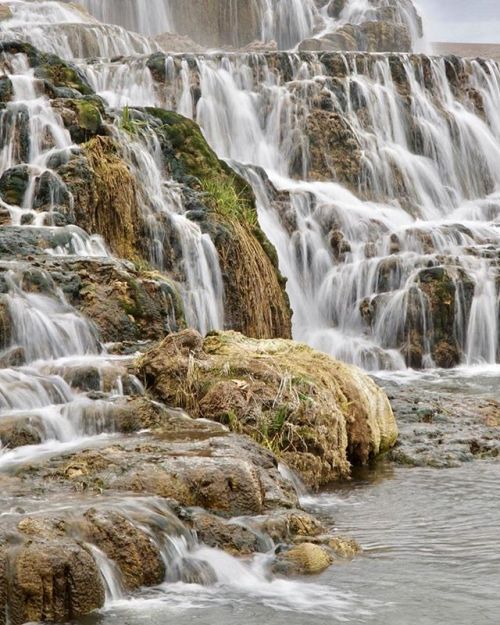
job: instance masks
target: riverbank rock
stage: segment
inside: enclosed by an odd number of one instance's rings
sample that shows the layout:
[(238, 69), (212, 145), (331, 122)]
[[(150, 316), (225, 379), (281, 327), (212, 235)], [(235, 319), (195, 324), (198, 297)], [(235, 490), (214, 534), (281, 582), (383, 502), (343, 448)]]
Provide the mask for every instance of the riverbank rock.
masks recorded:
[(397, 439), (397, 427), (387, 398), (369, 377), (358, 369), (335, 360), (304, 345), (285, 340), (257, 341), (234, 332), (214, 333), (203, 339), (196, 331), (189, 330), (170, 336), (139, 359), (138, 372), (152, 393), (168, 404), (182, 406), (194, 416), (222, 422), (235, 431), (244, 432), (283, 457), (287, 463), (299, 472), (308, 485), (318, 487), (336, 478), (349, 476), (351, 465), (366, 463), (372, 457), (390, 448)]

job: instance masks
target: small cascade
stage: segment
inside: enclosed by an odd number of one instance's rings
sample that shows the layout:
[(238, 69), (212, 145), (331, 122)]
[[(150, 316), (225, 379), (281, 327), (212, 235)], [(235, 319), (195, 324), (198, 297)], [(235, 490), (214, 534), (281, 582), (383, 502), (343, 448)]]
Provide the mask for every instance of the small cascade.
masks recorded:
[(124, 598), (125, 592), (118, 567), (104, 552), (94, 545), (89, 543), (86, 546), (92, 555), (100, 571), (104, 584), (105, 590), (106, 604), (108, 605)]
[(160, 145), (156, 136), (140, 125), (140, 120), (133, 138), (115, 128), (116, 135), (133, 169), (134, 175), (140, 186), (138, 196), (141, 212), (144, 216), (149, 232), (149, 253), (152, 264), (162, 271), (169, 269), (165, 260), (165, 251), (169, 245), (170, 230), (174, 229), (175, 237), (179, 242), (181, 263), (179, 281), (186, 286), (182, 292), (186, 317), (190, 327), (195, 327), (203, 334), (214, 329), (222, 329), (224, 325), (223, 296), (223, 286), (217, 251), (209, 235), (202, 233), (198, 225), (185, 216), (184, 203), (181, 186), (163, 175), (163, 158)]
[[(107, 256), (108, 252), (102, 238), (96, 235), (89, 235), (75, 225), (62, 228), (54, 227), (58, 217), (59, 201), (66, 199), (71, 200), (63, 183), (50, 168), (51, 161), (68, 160), (74, 147), (69, 133), (64, 126), (61, 116), (51, 107), (46, 97), (41, 93), (40, 84), (28, 62), (26, 55), (22, 53), (0, 57), (0, 66), (12, 85), (13, 97), (5, 109), (0, 112), (0, 135), (5, 139), (3, 149), (0, 153), (0, 174), (26, 175), (28, 179), (18, 205), (8, 203), (0, 199), (0, 206), (9, 213), (12, 226), (32, 226), (39, 229), (44, 228), (55, 244), (47, 247), (47, 253), (55, 255)], [(39, 192), (47, 196), (43, 202), (35, 196)], [(41, 189), (45, 180), (48, 189)]]
[[(79, 153), (79, 147), (74, 145), (59, 112), (53, 109), (41, 88), (41, 80), (36, 78), (25, 53), (2, 55), (2, 66), (13, 87), (13, 98), (4, 111), (0, 111), (0, 131), (6, 139), (4, 149), (0, 156), (0, 172), (7, 176), (27, 176), (26, 189), (18, 205), (9, 204), (0, 198), (0, 207), (7, 211), (12, 227), (33, 228), (33, 233), (44, 237), (46, 252), (52, 256), (93, 257), (106, 257), (110, 254), (101, 235), (87, 233), (76, 225), (70, 224), (59, 227), (54, 224), (67, 219), (61, 215), (61, 204), (67, 205), (63, 212), (72, 215), (74, 199), (52, 165), (66, 162)], [(139, 209), (149, 230), (149, 255), (151, 263), (160, 270), (166, 270), (164, 246), (169, 246), (173, 230), (179, 246), (178, 279), (181, 283), (186, 317), (190, 325), (204, 332), (223, 327), (223, 284), (217, 253), (209, 236), (202, 233), (198, 225), (186, 218), (182, 190), (178, 184), (166, 178), (163, 172), (163, 159), (157, 137), (140, 121), (133, 129), (132, 135), (137, 140), (131, 141), (131, 134), (120, 128), (124, 125), (122, 115), (116, 115), (116, 127), (109, 126), (108, 131), (115, 138), (137, 181)], [(19, 125), (12, 121), (19, 117)]]

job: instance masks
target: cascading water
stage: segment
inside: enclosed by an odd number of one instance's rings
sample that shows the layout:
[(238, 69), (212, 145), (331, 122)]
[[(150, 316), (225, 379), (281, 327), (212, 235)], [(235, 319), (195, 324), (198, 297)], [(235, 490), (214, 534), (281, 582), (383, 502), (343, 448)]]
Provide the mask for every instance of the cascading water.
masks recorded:
[[(369, 369), (404, 367), (404, 360), (412, 366), (494, 363), (498, 357), (498, 300), (494, 264), (489, 251), (498, 245), (499, 126), (498, 115), (500, 72), (495, 64), (463, 61), (452, 70), (462, 77), (461, 93), (476, 93), (483, 104), (476, 108), (471, 97), (459, 98), (448, 76), (452, 67), (442, 59), (409, 57), (317, 56), (279, 55), (277, 70), (268, 63), (274, 57), (256, 56), (199, 57), (196, 67), (167, 56), (164, 89), (150, 87), (147, 69), (138, 69), (118, 98), (131, 103), (140, 83), (144, 88), (141, 97), (196, 118), (217, 154), (231, 160), (252, 185), (258, 200), (261, 224), (277, 249), (294, 312), (294, 336), (299, 339)], [(346, 166), (342, 161), (316, 164), (309, 123), (323, 114), (350, 142), (346, 148), (356, 152), (358, 161)], [(88, 70), (89, 81), (104, 94), (117, 91), (125, 86), (114, 79), (122, 70), (96, 65)], [(440, 280), (452, 298), (449, 327), (440, 330), (432, 292)], [(289, 193), (289, 207), (285, 213), (276, 205), (258, 168), (262, 168), (279, 191)], [(200, 96), (195, 102), (192, 97), (193, 85), (199, 85)]]
[[(101, 22), (113, 23), (148, 36), (154, 36), (166, 32), (174, 32), (203, 38), (209, 47), (219, 47), (219, 43), (237, 46), (259, 39), (265, 42), (276, 41), (281, 49), (290, 49), (313, 32), (314, 19), (319, 15), (313, 0), (255, 0), (251, 3), (244, 0), (231, 0), (220, 8), (215, 4), (213, 8), (213, 20), (220, 23), (216, 28), (223, 30), (222, 41), (210, 40), (210, 34), (199, 30), (197, 25), (206, 13), (206, 6), (200, 2), (189, 5), (178, 0), (132, 0), (124, 3), (120, 0), (110, 0), (103, 2), (96, 0), (83, 0), (82, 4)], [(238, 32), (243, 25), (243, 32)]]

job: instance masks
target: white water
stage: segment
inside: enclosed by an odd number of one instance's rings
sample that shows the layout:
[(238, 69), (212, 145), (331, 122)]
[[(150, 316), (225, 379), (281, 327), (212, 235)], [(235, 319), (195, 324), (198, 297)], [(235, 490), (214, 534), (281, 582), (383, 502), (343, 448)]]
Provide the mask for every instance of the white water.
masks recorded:
[[(398, 349), (408, 337), (408, 306), (416, 310), (413, 325), (424, 329), (422, 365), (432, 367), (432, 327), (427, 300), (418, 283), (426, 268), (444, 265), (455, 290), (455, 340), (463, 364), (495, 363), (498, 356), (498, 295), (495, 283), (495, 270), (488, 251), (499, 247), (500, 177), (500, 73), (496, 64), (463, 63), (467, 84), (482, 96), (485, 116), (474, 113), (471, 100), (457, 99), (448, 81), (444, 60), (436, 59), (401, 58), (401, 69), (411, 94), (409, 127), (406, 104), (393, 81), (389, 58), (375, 57), (369, 63), (352, 55), (339, 56), (342, 90), (332, 83), (318, 57), (304, 62), (291, 54), (292, 80), (288, 83), (259, 56), (199, 58), (196, 69), (189, 71), (186, 63), (166, 58), (167, 81), (163, 94), (148, 88), (148, 72), (137, 61), (130, 66), (129, 88), (123, 83), (121, 69), (96, 65), (88, 70), (89, 81), (113, 104), (134, 103), (134, 95), (142, 86), (141, 99), (175, 109), (196, 119), (219, 156), (247, 165), (237, 168), (251, 182), (257, 197), (261, 225), (278, 250), (281, 270), (288, 277), (288, 289), (294, 314), (294, 337), (369, 369), (405, 367)], [(319, 96), (341, 115), (361, 148), (362, 175), (359, 189), (328, 181), (316, 182), (307, 179), (309, 164), (307, 140), (303, 133), (306, 120)], [(278, 189), (290, 192), (290, 209), (286, 216), (278, 214), (260, 172), (252, 166), (262, 167)], [(337, 258), (330, 244), (332, 233), (341, 236), (347, 251)], [(362, 316), (361, 306), (367, 304), (375, 310), (369, 328)], [(474, 286), (470, 311), (464, 297), (464, 281)], [(193, 103), (191, 85), (199, 83), (202, 97)], [(432, 84), (432, 98), (424, 82), (424, 71), (429, 73)], [(305, 180), (290, 177), (298, 170)], [(335, 178), (334, 167), (326, 175)]]
[[(166, 32), (185, 33), (179, 23), (183, 24), (187, 19), (191, 24), (191, 34), (196, 28), (196, 24), (202, 24), (204, 7), (200, 4), (188, 7), (186, 3), (175, 0), (121, 0), (82, 0), (81, 4), (87, 8), (89, 12), (102, 22), (118, 24), (130, 30), (139, 32), (148, 36), (154, 36)], [(251, 4), (251, 14), (255, 16), (257, 27), (252, 33), (255, 37), (265, 42), (276, 41), (281, 49), (289, 49), (313, 32), (314, 19), (318, 12), (313, 0), (255, 0)], [(242, 12), (245, 8), (242, 0), (230, 0), (224, 8), (224, 26), (234, 33), (241, 25)], [(239, 40), (230, 38), (225, 43), (239, 45)]]

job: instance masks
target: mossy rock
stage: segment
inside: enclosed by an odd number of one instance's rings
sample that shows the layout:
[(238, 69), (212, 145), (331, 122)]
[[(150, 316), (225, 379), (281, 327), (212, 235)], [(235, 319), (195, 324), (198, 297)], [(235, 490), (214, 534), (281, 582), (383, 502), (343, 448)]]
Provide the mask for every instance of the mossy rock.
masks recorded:
[(285, 288), (285, 281), (279, 271), (276, 251), (259, 226), (254, 195), (250, 185), (224, 162), (220, 160), (207, 143), (198, 125), (194, 122), (176, 113), (155, 108), (146, 108), (146, 113), (158, 122), (152, 127), (163, 140), (165, 158), (171, 174), (197, 194), (192, 202), (194, 209), (190, 213), (203, 231), (210, 235), (218, 251), (226, 295), (226, 327), (237, 330), (258, 338), (291, 337), (291, 312)]
[(55, 55), (48, 53), (41, 52), (29, 43), (25, 42), (12, 41), (12, 42), (0, 42), (0, 53), (15, 54), (26, 54), (30, 65), (35, 70), (34, 73), (37, 78), (46, 80), (56, 87), (59, 87), (72, 89), (84, 95), (91, 95), (93, 92), (83, 73), (74, 65), (61, 59)]
[(189, 330), (170, 336), (139, 359), (138, 369), (146, 384), (157, 397), (169, 404), (184, 407), (191, 415), (221, 422), (235, 431), (248, 434), (280, 456), (297, 471), (310, 486), (318, 487), (340, 477), (348, 477), (352, 464), (365, 464), (373, 457), (389, 449), (397, 439), (397, 426), (387, 397), (365, 373), (355, 367), (340, 362), (303, 344), (281, 339), (255, 340), (234, 332), (212, 333), (204, 339), (195, 331)]
[(100, 98), (96, 96), (84, 96), (80, 98), (58, 98), (52, 101), (52, 107), (60, 113), (65, 127), (69, 130), (72, 140), (76, 143), (80, 144), (88, 141), (97, 135), (106, 135), (106, 130), (103, 124), (103, 118), (105, 114), (104, 104)]

